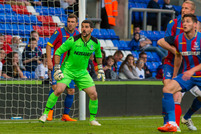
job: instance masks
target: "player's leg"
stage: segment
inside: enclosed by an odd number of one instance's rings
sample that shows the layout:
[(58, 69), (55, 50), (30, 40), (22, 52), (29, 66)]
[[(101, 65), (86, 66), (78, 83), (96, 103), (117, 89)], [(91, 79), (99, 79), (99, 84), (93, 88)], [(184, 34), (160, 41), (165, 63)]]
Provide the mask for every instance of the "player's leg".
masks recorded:
[(71, 106), (72, 106), (74, 98), (75, 89), (75, 85), (74, 81), (71, 81), (71, 82), (67, 88), (67, 92), (66, 97), (64, 103), (64, 107), (65, 105), (64, 109), (64, 113), (61, 120), (64, 121), (77, 121), (77, 120), (70, 118), (69, 114)]
[(182, 113), (181, 104), (180, 106), (182, 98), (182, 93), (180, 92), (178, 92), (174, 94), (173, 97), (175, 105), (175, 116), (176, 122), (179, 127), (180, 124), (180, 118)]
[(62, 83), (57, 83), (57, 86), (55, 90), (49, 97), (46, 104), (45, 110), (43, 114), (39, 119), (39, 121), (44, 123), (47, 119), (48, 114), (49, 112), (53, 107), (56, 103), (58, 99), (61, 94), (65, 89), (66, 88), (66, 84)]
[(91, 86), (93, 87), (85, 88), (84, 90), (88, 95), (90, 99), (89, 102), (90, 119), (90, 124), (92, 125), (101, 126), (101, 124), (96, 121), (95, 118), (97, 114), (98, 108), (98, 99), (96, 90), (95, 86)]
[[(49, 92), (49, 96), (53, 93), (56, 88), (57, 81), (55, 80), (53, 74), (54, 76), (54, 67), (53, 70), (51, 72), (51, 80), (52, 78), (51, 84), (52, 86)], [(53, 119), (53, 107), (49, 112), (47, 120), (50, 121)]]
[[(165, 64), (164, 67), (164, 73), (163, 82), (164, 86), (166, 86), (171, 82), (173, 75), (173, 67), (167, 64)], [(164, 108), (162, 108), (162, 113), (164, 121), (164, 126), (169, 120), (168, 119), (168, 115)]]
[(201, 93), (200, 89), (196, 86), (194, 86), (190, 91), (196, 98), (194, 100), (191, 106), (187, 112), (182, 119), (182, 120), (181, 122), (187, 126), (190, 130), (196, 131), (197, 129), (194, 125), (191, 119), (191, 117), (194, 113), (200, 109), (201, 105)]
[(79, 90), (84, 90), (88, 95), (90, 99), (89, 102), (90, 119), (90, 124), (93, 125), (97, 126), (101, 126), (102, 125), (95, 120), (95, 119), (98, 109), (98, 99), (96, 90), (95, 85), (93, 80), (87, 71), (86, 73), (81, 76), (76, 78), (75, 80), (75, 84), (78, 86)]
[(58, 97), (62, 94), (65, 89), (66, 89), (67, 85), (69, 85), (72, 79), (73, 78), (69, 77), (66, 73), (62, 73), (64, 74), (64, 78), (62, 80), (58, 81), (57, 80), (57, 84), (56, 88), (53, 93), (49, 96), (48, 101), (47, 101), (45, 110), (43, 114), (39, 119), (39, 121), (44, 123), (46, 121), (47, 117), (48, 114), (52, 107), (56, 104)]

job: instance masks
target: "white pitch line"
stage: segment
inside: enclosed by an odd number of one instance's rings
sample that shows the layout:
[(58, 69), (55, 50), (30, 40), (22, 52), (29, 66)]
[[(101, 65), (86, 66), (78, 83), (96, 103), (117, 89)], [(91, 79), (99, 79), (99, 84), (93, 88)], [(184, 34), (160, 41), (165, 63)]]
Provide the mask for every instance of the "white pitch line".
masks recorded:
[[(100, 118), (102, 117), (98, 118), (98, 120), (140, 120), (155, 119), (162, 119), (162, 117), (140, 117), (126, 118), (114, 118), (116, 117), (107, 119), (102, 119)], [(31, 120), (26, 122), (25, 120), (21, 121), (14, 122), (12, 121), (8, 122), (10, 121), (6, 122), (1, 122), (4, 120), (0, 120), (0, 124), (14, 124), (14, 123), (18, 124), (19, 123), (23, 124), (27, 123), (25, 124), (30, 123), (41, 123), (39, 121), (35, 120), (36, 121)], [(191, 117), (196, 117), (200, 118), (201, 116), (201, 115), (194, 115)], [(58, 120), (59, 121), (54, 120), (56, 121), (47, 122), (47, 123), (56, 122), (62, 122)]]

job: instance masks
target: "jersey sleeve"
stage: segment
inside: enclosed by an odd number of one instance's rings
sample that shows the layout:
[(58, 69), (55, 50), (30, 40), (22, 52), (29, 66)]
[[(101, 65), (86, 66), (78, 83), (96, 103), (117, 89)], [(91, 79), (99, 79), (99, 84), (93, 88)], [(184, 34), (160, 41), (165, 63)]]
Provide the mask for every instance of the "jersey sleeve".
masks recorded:
[(175, 36), (169, 36), (164, 38), (167, 43), (173, 46), (175, 46)]
[(69, 50), (70, 50), (74, 43), (74, 41), (73, 37), (71, 37), (66, 41), (56, 50), (55, 55), (61, 56), (61, 55)]
[(174, 30), (173, 32), (173, 28), (175, 24), (176, 23), (172, 20), (171, 19), (167, 26), (166, 32), (165, 33), (165, 37), (170, 36), (172, 36), (176, 34)]
[(59, 32), (57, 29), (52, 36), (50, 38), (47, 44), (48, 45), (52, 47), (58, 42), (59, 38), (58, 38), (60, 33)]
[(102, 58), (102, 56), (100, 44), (99, 40), (98, 39), (98, 44), (95, 50), (95, 57), (98, 58)]

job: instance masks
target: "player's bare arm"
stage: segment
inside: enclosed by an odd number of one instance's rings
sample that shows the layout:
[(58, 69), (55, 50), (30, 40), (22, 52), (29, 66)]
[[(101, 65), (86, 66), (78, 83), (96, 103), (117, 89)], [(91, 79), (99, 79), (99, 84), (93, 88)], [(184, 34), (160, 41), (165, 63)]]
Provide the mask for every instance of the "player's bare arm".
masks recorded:
[(173, 78), (177, 76), (178, 72), (182, 62), (182, 55), (181, 54), (177, 52), (175, 55), (174, 63), (174, 67)]
[(158, 40), (157, 44), (163, 48), (167, 50), (168, 50), (175, 55), (176, 54), (176, 50), (175, 47), (171, 46), (168, 42), (167, 43), (163, 37), (162, 39)]
[(191, 75), (192, 77), (194, 73), (201, 70), (201, 64), (198, 65), (187, 71), (183, 73), (183, 77), (181, 77), (185, 80), (189, 80), (191, 77)]
[(51, 46), (47, 45), (46, 48), (47, 62), (48, 68), (49, 70), (53, 70), (53, 65), (51, 57)]

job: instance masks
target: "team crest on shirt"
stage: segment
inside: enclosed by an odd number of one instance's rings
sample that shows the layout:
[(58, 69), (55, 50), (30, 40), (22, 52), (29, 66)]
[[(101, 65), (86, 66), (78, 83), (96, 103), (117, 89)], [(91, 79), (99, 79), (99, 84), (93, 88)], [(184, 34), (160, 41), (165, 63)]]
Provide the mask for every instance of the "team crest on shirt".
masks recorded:
[(193, 45), (192, 50), (200, 50), (200, 47), (198, 42), (194, 42), (194, 47)]
[(171, 72), (167, 72), (167, 76), (166, 74), (167, 77), (172, 77), (170, 73)]
[(82, 47), (82, 45), (81, 44), (77, 44), (74, 46), (78, 47)]
[(93, 45), (91, 45), (90, 50), (91, 50), (95, 49), (93, 47)]

